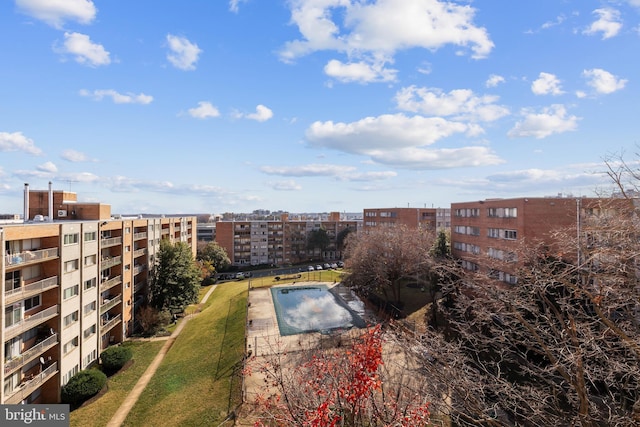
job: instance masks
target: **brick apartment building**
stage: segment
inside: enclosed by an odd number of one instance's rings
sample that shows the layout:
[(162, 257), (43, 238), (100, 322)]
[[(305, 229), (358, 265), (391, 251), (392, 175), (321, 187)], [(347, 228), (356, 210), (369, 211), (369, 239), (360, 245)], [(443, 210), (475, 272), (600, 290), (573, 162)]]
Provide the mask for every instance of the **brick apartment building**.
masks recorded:
[[(216, 242), (225, 249), (231, 261), (233, 266), (244, 266), (269, 264), (278, 265), (291, 264), (322, 260), (339, 260), (342, 255), (338, 246), (338, 235), (348, 229), (355, 232), (361, 228), (362, 221), (356, 220), (340, 220), (340, 212), (332, 212), (327, 219), (290, 220), (288, 214), (281, 214), (279, 220), (238, 220), (228, 221), (224, 220), (216, 222)], [(329, 239), (329, 246), (322, 251), (318, 249), (313, 250), (307, 247), (308, 237), (312, 231), (321, 229), (325, 230)]]
[[(452, 255), (460, 260), (464, 268), (475, 271), (489, 272), (498, 280), (512, 284), (518, 283), (514, 273), (519, 261), (516, 253), (520, 243), (539, 241), (550, 245), (554, 244), (551, 233), (555, 230), (564, 229), (572, 230), (573, 235), (579, 232), (579, 224), (599, 206), (603, 199), (566, 197), (495, 199), (457, 203), (451, 203), (451, 239)], [(494, 265), (488, 265), (492, 259), (498, 260), (502, 270), (496, 269)]]
[(76, 373), (94, 364), (103, 350), (110, 345), (121, 342), (133, 332), (136, 307), (146, 299), (147, 278), (162, 239), (190, 244), (195, 255), (195, 217), (147, 218), (112, 217), (110, 205), (96, 203), (78, 203), (76, 193), (51, 190), (51, 183), (48, 191), (31, 191), (25, 184), (24, 221), (0, 221), (0, 240), (4, 249), (0, 264), (4, 280), (4, 290), (0, 295), (0, 301), (3, 307), (0, 334), (3, 343), (0, 354), (3, 365), (0, 404), (31, 403), (54, 403), (59, 401), (61, 388)]
[(364, 231), (377, 227), (390, 227), (400, 225), (404, 225), (410, 228), (419, 228), (434, 231), (450, 228), (451, 214), (450, 208), (368, 208), (363, 211), (363, 229)]

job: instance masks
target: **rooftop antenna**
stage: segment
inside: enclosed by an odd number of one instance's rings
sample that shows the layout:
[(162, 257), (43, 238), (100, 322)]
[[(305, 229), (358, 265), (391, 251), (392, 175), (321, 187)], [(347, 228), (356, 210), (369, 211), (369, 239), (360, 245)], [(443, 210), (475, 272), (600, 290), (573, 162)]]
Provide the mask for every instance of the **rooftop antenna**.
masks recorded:
[(74, 183), (78, 182), (78, 180), (68, 179), (64, 181), (68, 182), (67, 183), (69, 188), (68, 191), (71, 191), (71, 185), (72, 181)]

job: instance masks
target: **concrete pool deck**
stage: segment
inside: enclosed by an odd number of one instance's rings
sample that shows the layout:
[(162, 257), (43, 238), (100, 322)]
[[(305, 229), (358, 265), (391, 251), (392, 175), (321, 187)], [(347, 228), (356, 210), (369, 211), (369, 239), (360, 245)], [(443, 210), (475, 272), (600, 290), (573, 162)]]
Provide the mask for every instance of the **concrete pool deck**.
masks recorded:
[[(281, 336), (271, 293), (271, 287), (250, 289), (248, 300), (247, 352), (256, 356), (264, 356), (269, 354), (298, 351), (316, 347), (320, 345), (334, 346), (338, 344), (342, 336), (346, 339), (361, 334), (361, 329), (355, 328), (329, 334), (322, 334), (318, 332), (309, 332), (293, 335)], [(327, 282), (303, 282), (291, 284), (273, 286), (278, 288), (326, 285), (330, 289), (339, 283)]]

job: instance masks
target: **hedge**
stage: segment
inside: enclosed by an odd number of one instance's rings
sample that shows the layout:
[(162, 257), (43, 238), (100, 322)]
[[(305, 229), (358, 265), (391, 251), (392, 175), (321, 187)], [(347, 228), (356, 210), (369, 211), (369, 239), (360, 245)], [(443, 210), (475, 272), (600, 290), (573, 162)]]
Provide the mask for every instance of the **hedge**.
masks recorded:
[(77, 406), (96, 394), (104, 387), (107, 381), (107, 375), (98, 369), (87, 369), (79, 372), (72, 377), (66, 385), (61, 388), (61, 398), (63, 403), (67, 403), (73, 406)]
[(132, 350), (127, 346), (120, 345), (118, 346), (112, 346), (107, 348), (100, 356), (102, 369), (105, 373), (110, 374), (114, 373), (121, 369), (132, 357)]

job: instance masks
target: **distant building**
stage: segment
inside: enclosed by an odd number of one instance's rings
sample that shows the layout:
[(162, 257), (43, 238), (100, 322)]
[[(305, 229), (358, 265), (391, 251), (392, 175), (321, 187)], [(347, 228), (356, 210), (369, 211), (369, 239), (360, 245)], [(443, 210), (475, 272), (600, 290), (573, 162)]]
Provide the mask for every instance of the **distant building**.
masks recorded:
[(109, 346), (121, 342), (134, 331), (135, 309), (147, 298), (147, 281), (162, 239), (189, 244), (195, 256), (195, 217), (145, 218), (112, 215), (110, 206), (98, 203), (78, 203), (76, 193), (52, 190), (51, 185), (48, 191), (31, 191), (25, 184), (24, 209), (25, 221), (20, 223), (0, 221), (0, 239), (4, 252), (0, 260), (0, 268), (4, 277), (4, 290), (0, 296), (2, 324), (0, 328), (3, 345), (0, 349), (0, 358), (3, 362), (2, 379), (4, 386), (0, 393), (0, 404), (34, 403), (54, 403), (59, 401), (61, 388), (76, 373), (96, 363), (100, 354)]
[[(462, 266), (469, 270), (489, 273), (497, 280), (511, 284), (517, 284), (516, 269), (521, 263), (517, 256), (519, 244), (525, 242), (541, 242), (550, 246), (555, 243), (552, 232), (561, 229), (572, 229), (574, 234), (579, 232), (579, 224), (590, 214), (601, 205), (603, 199), (568, 197), (528, 197), (530, 198), (491, 199), (451, 204), (451, 241), (452, 255), (461, 261)], [(498, 262), (502, 269), (498, 269), (491, 263), (492, 259), (505, 262)], [(576, 259), (577, 254), (566, 254)]]
[[(286, 213), (281, 214), (280, 219), (266, 220), (248, 220), (220, 221), (216, 223), (216, 242), (225, 249), (233, 265), (237, 266), (254, 265), (276, 265), (291, 264), (323, 260), (336, 260), (341, 258), (342, 254), (338, 244), (340, 233), (346, 233), (350, 230), (356, 232), (361, 226), (361, 221), (353, 220), (342, 220), (339, 212), (333, 212), (323, 219), (299, 220), (291, 220)], [(325, 249), (309, 248), (308, 239), (312, 231), (321, 229), (325, 231), (329, 239), (329, 244)]]
[(366, 231), (378, 227), (390, 227), (402, 225), (412, 228), (434, 231), (444, 229), (448, 229), (450, 225), (450, 208), (366, 208), (363, 213), (363, 230)]

